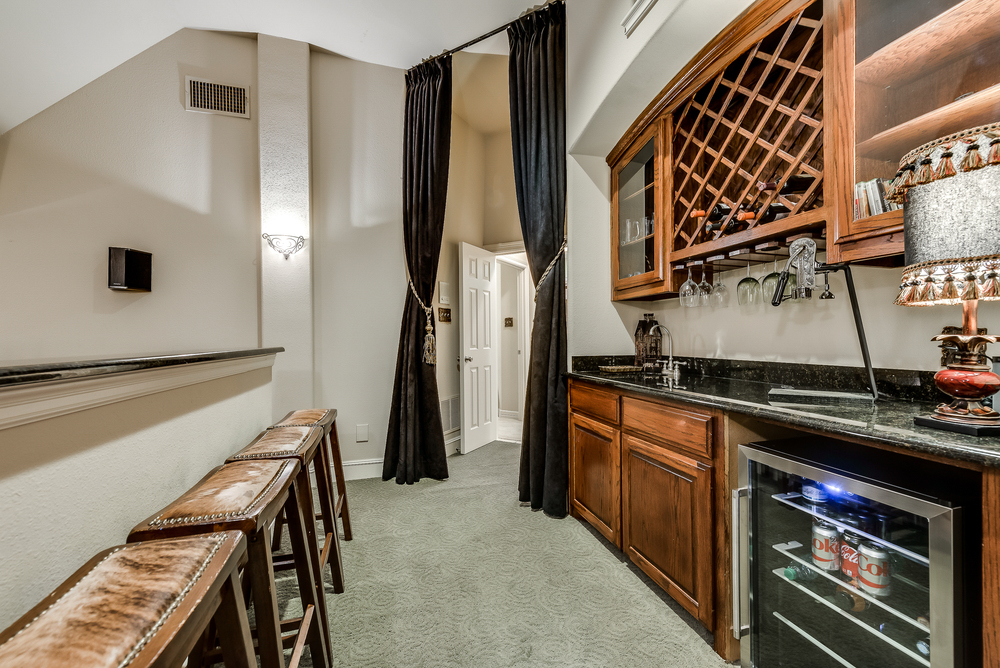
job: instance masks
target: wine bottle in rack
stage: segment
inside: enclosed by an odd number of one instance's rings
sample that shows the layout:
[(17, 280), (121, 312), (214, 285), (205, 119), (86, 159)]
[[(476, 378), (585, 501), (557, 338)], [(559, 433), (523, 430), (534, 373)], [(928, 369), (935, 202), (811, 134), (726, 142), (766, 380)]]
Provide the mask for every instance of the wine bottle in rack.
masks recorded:
[(807, 174), (798, 174), (790, 177), (779, 187), (778, 182), (759, 182), (757, 186), (760, 192), (771, 192), (776, 191), (781, 195), (801, 194), (808, 190), (815, 180), (815, 177)]
[(767, 207), (764, 211), (749, 209), (742, 211), (737, 214), (737, 219), (742, 222), (744, 221), (757, 220), (758, 224), (766, 223), (786, 217), (790, 213), (790, 209), (786, 206), (778, 202), (774, 202)]
[(691, 218), (700, 218), (707, 217), (709, 224), (706, 228), (709, 231), (714, 231), (721, 228), (721, 221), (731, 214), (731, 207), (723, 203), (717, 203), (710, 211), (700, 210), (696, 210), (691, 213)]

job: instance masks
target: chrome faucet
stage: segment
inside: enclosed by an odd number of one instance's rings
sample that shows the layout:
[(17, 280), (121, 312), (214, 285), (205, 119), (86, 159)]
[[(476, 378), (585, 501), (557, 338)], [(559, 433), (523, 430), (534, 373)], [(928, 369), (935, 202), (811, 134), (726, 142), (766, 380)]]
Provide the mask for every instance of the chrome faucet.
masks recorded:
[[(672, 336), (668, 328), (660, 324), (657, 324), (650, 328), (649, 335), (659, 329), (666, 334), (668, 345), (668, 360), (666, 366), (661, 367), (661, 374), (671, 378), (675, 381), (679, 381), (680, 369), (680, 363), (675, 364), (672, 352)], [(662, 364), (664, 360), (660, 359), (657, 363)]]

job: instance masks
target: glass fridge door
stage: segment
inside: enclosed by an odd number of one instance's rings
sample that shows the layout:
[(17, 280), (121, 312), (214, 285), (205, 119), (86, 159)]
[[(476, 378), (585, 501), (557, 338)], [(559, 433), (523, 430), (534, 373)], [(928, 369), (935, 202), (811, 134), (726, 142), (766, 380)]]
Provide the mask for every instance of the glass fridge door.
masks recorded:
[(743, 665), (761, 668), (795, 667), (828, 668), (956, 668), (955, 632), (955, 586), (958, 564), (955, 536), (958, 509), (919, 494), (845, 476), (806, 462), (747, 446), (740, 446), (741, 502), (734, 504), (734, 516), (742, 515), (742, 591), (746, 593), (733, 602), (743, 607), (742, 622), (750, 627), (742, 642)]

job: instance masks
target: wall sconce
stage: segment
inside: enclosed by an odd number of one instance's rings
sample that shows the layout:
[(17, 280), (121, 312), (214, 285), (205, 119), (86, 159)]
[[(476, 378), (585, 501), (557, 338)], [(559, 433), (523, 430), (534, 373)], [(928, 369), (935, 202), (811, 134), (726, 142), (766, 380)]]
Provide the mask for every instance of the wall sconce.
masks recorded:
[(283, 255), (286, 260), (293, 254), (297, 252), (303, 248), (305, 240), (303, 236), (283, 235), (270, 235), (265, 232), (262, 236), (273, 250)]

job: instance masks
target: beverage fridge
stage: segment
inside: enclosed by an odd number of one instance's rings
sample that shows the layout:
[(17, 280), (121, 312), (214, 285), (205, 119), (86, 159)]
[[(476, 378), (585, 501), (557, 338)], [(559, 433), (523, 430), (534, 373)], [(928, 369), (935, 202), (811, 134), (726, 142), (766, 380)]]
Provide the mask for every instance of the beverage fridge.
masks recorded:
[(853, 458), (842, 443), (816, 438), (740, 445), (738, 450), (739, 488), (733, 491), (733, 633), (741, 642), (741, 666), (760, 668), (798, 667), (823, 668), (961, 668), (970, 645), (964, 632), (963, 507), (976, 490), (962, 489), (971, 482), (941, 474), (942, 464), (928, 465), (917, 459), (878, 451), (874, 458), (858, 445)]

